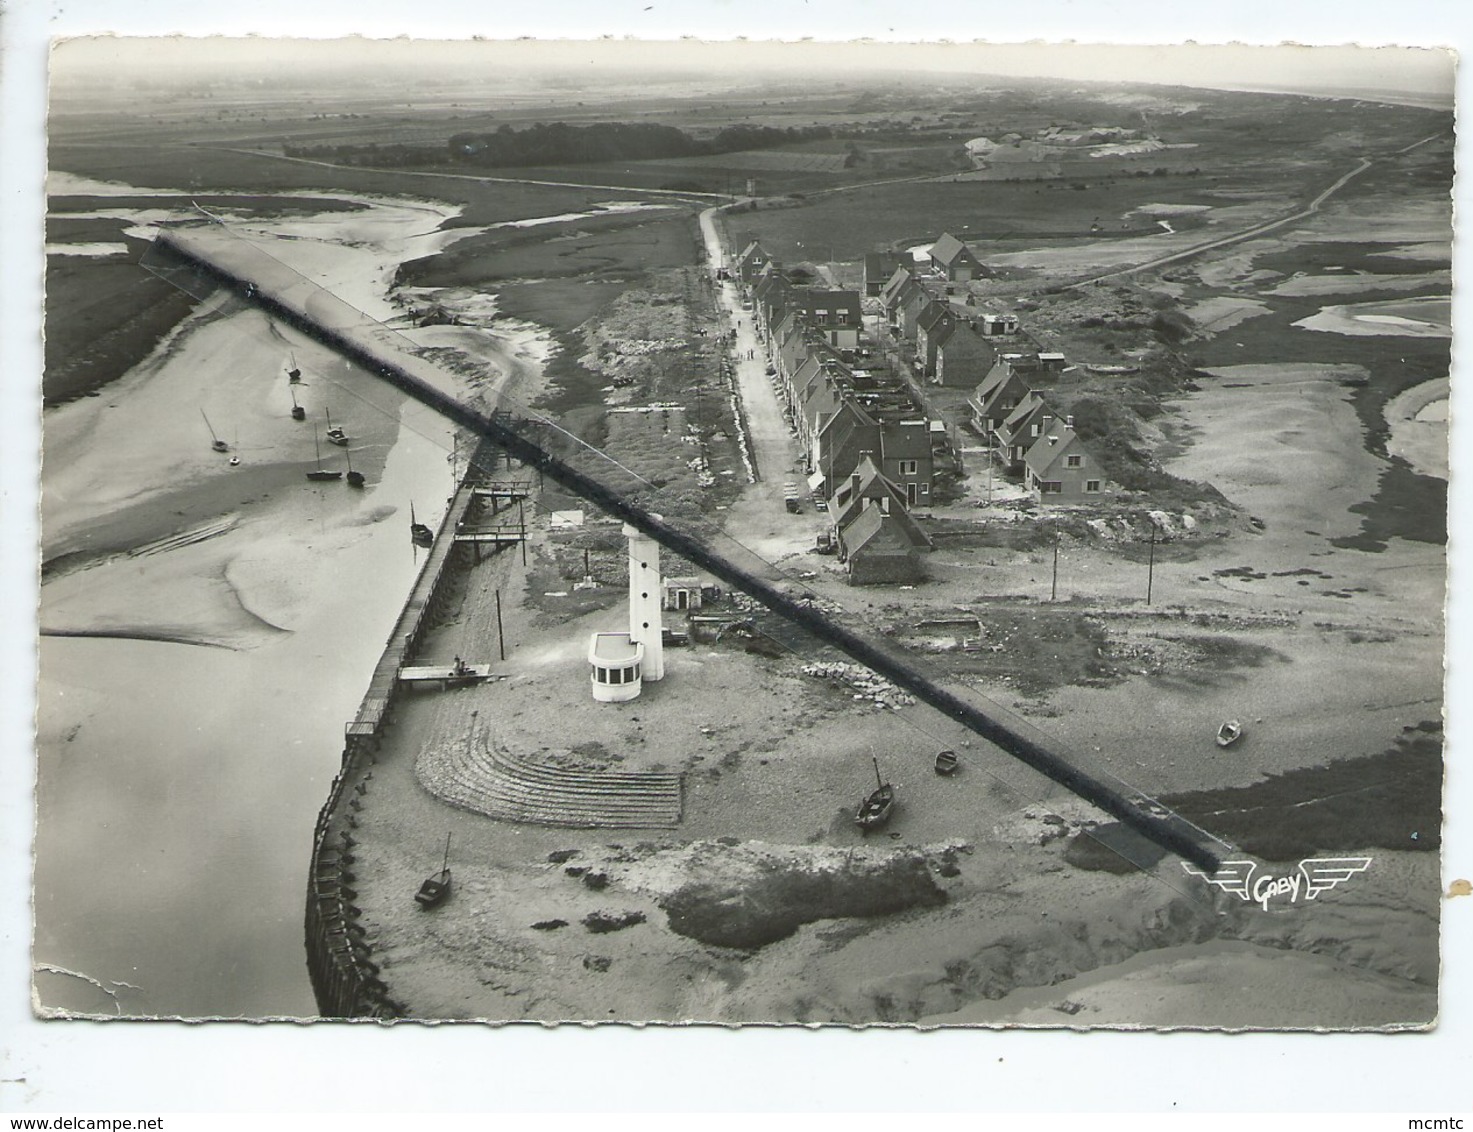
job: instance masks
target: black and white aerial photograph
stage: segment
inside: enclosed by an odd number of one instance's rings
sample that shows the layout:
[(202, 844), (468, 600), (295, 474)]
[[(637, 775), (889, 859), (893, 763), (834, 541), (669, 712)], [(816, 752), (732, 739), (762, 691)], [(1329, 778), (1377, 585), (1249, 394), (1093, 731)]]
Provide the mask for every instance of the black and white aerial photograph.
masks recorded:
[(30, 1010), (48, 1028), (145, 1019), (554, 1023), (1005, 1030), (1430, 1031), (1439, 1020), (1452, 291), (1455, 51), (1426, 47), (780, 42), (100, 36), (55, 39), (48, 65)]

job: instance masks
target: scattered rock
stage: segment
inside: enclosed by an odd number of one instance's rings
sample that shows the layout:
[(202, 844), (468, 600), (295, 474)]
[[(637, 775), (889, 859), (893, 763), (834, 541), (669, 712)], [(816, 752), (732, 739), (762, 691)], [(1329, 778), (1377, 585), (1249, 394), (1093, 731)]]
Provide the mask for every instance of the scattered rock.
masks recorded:
[(620, 930), (646, 922), (646, 914), (642, 911), (635, 910), (616, 915), (602, 912), (593, 912), (583, 918), (582, 923), (587, 930), (596, 934), (601, 934)]

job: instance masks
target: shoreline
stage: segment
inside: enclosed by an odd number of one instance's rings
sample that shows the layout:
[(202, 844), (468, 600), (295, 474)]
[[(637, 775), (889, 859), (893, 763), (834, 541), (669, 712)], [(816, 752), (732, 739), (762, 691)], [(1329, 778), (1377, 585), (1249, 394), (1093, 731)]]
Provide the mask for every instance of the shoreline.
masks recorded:
[[(378, 656), (409, 585), (415, 554), (403, 529), (412, 502), (425, 522), (438, 523), (452, 433), (447, 423), (305, 342), (294, 343), (298, 363), (355, 437), (354, 467), (370, 473), (366, 493), (302, 482), (313, 461), (310, 426), (292, 422), (283, 369), (289, 343), (265, 331), (256, 339), (210, 314), (185, 321), (169, 339), (173, 351), (157, 351), (103, 393), (47, 411), (43, 546), (71, 555), (42, 584), (36, 885), (58, 907), (100, 909), (117, 930), (79, 935), (63, 920), (37, 909), (36, 960), (133, 983), (113, 1002), (76, 980), (36, 975), (38, 1011), (106, 1017), (311, 1017), (315, 1013), (301, 952), (301, 905), (313, 818), (341, 754), (343, 726), (364, 692), (357, 656)], [(156, 848), (168, 875), (167, 900), (183, 917), (208, 919), (210, 940), (179, 955), (166, 942), (135, 952), (130, 941), (149, 939), (158, 892), (138, 893), (133, 861)], [(516, 382), (536, 361), (538, 333), (524, 326), (506, 334), (494, 326), (485, 336), (481, 376), (445, 379), (469, 389)], [(239, 409), (209, 413), (244, 460), (235, 470), (212, 452), (191, 402), (203, 389), (228, 392)], [(226, 866), (241, 913), (205, 913), (219, 902), (213, 879)], [(216, 536), (175, 544), (172, 538), (233, 513), (240, 520)], [(202, 386), (197, 375), (229, 359), (229, 379)], [(211, 975), (222, 962), (239, 972), (226, 984)], [(171, 544), (153, 554), (127, 554), (160, 541)], [(159, 441), (177, 430), (179, 451)], [(203, 859), (196, 852), (200, 838), (214, 847)], [(365, 380), (368, 402), (350, 395)]]

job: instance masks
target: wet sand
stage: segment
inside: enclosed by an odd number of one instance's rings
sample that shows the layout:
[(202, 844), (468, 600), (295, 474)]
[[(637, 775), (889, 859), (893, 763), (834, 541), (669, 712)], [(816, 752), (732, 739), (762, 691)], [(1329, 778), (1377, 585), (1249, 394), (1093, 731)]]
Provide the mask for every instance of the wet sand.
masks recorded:
[[(302, 958), (301, 917), (313, 821), (339, 763), (343, 733), (421, 562), (406, 534), (411, 502), (422, 520), (437, 523), (451, 486), (450, 431), (435, 415), (258, 313), (226, 306), (192, 315), (152, 357), (94, 397), (50, 410), (45, 421), (43, 557), (56, 564), (43, 585), (40, 619), (43, 637), (39, 729), (36, 961), (119, 985), (116, 1002), (86, 979), (42, 971), (35, 982), (41, 1006), (92, 1013), (188, 1016), (309, 1016), (315, 1012)], [(400, 313), (380, 293), (398, 255), (414, 253), (451, 209), (408, 201), (375, 230), (362, 215), (329, 214), (285, 252), (309, 276), (334, 275), (351, 300), (390, 316)], [(543, 348), (535, 328), (516, 325), (479, 333), (463, 326), (454, 344), (479, 360), (476, 373), (460, 380), (466, 396), (516, 380)], [(327, 412), (351, 434), (353, 467), (368, 476), (365, 490), (304, 480), (316, 460), (311, 430), (325, 425)], [(310, 419), (295, 423), (284, 369), (292, 356), (305, 373), (297, 394)], [(212, 453), (200, 407), (232, 452)], [(344, 467), (342, 449), (321, 443), (324, 464)], [(424, 344), (446, 344), (444, 328), (430, 328)], [(207, 933), (177, 933), (187, 923), (209, 924)], [(377, 242), (337, 246), (344, 234)], [(193, 530), (209, 537), (161, 542)]]

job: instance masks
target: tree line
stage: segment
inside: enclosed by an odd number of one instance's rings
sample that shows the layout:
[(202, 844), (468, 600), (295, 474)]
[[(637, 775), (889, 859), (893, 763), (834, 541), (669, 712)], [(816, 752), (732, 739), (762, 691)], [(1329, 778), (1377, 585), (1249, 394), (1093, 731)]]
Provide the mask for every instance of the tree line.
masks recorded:
[(787, 128), (741, 124), (725, 127), (708, 138), (697, 138), (674, 126), (645, 123), (599, 123), (583, 126), (557, 122), (540, 123), (518, 130), (506, 124), (491, 132), (461, 132), (450, 137), (444, 149), (421, 145), (354, 145), (288, 146), (287, 156), (332, 160), (338, 163), (392, 166), (454, 163), (489, 168), (577, 164), (715, 155), (833, 138), (835, 131), (825, 126)]

